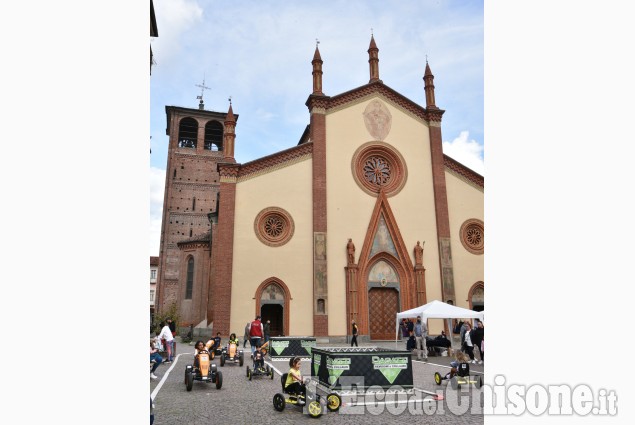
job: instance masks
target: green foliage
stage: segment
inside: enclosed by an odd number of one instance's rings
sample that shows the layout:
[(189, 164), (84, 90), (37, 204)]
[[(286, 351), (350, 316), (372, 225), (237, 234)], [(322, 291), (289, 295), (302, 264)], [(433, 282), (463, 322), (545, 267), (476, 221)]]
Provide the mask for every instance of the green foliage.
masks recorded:
[(152, 325), (153, 330), (157, 335), (161, 330), (160, 323), (165, 322), (170, 317), (176, 326), (176, 329), (178, 329), (180, 318), (178, 308), (176, 303), (172, 303), (167, 309), (163, 309), (160, 313), (155, 313), (154, 317), (154, 321)]

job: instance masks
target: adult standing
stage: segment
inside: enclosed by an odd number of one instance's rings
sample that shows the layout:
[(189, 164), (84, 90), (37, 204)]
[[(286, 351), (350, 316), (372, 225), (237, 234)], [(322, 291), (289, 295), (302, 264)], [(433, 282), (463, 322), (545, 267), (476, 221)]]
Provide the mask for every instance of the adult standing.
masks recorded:
[(409, 336), (407, 321), (404, 317), (402, 320), (401, 326), (402, 338), (406, 340), (408, 340)]
[(169, 327), (173, 337), (172, 344), (172, 349), (173, 357), (176, 351), (176, 333), (177, 335), (176, 329), (176, 325), (171, 318), (167, 318), (166, 322), (167, 322), (168, 327)]
[(466, 330), (464, 334), (464, 345), (465, 351), (468, 355), (470, 359), (472, 364), (473, 364), (477, 363), (474, 357), (474, 345), (471, 338), (471, 326), (467, 321), (466, 324), (467, 325)]
[(172, 362), (173, 358), (173, 353), (172, 349), (173, 345), (172, 343), (174, 339), (173, 335), (168, 326), (165, 322), (161, 322), (160, 325), (162, 328), (159, 335), (159, 339), (162, 339), (166, 341), (165, 346), (167, 353), (167, 360), (164, 362), (167, 364)]
[(263, 330), (265, 343), (269, 341), (270, 337), (270, 320), (267, 320), (265, 324), (263, 326)]
[(407, 324), (408, 335), (409, 337), (414, 335), (414, 322), (410, 319), (408, 319)]
[(250, 338), (250, 330), (251, 322), (247, 322), (247, 323), (244, 330), (244, 341), (243, 348), (246, 348), (246, 344), (247, 342)]
[(414, 325), (414, 334), (416, 342), (417, 355), (417, 359), (420, 360), (428, 361), (427, 349), (426, 338), (428, 334), (428, 329), (426, 323), (422, 321), (420, 316), (417, 316), (417, 321)]
[(484, 358), (483, 339), (484, 341), (484, 327), (483, 322), (477, 319), (476, 322), (476, 327), (472, 331), (471, 335), (471, 339), (474, 345), (478, 350), (480, 355), (480, 359), (479, 364), (483, 364)]
[(460, 331), (461, 351), (467, 352), (465, 348), (465, 334), (468, 329), (468, 327), (471, 328), (469, 322), (465, 321), (461, 326)]
[(253, 356), (255, 352), (257, 346), (259, 346), (260, 342), (264, 335), (263, 325), (261, 321), (261, 316), (259, 315), (250, 323), (250, 340), (252, 355)]
[(357, 337), (358, 333), (358, 327), (356, 324), (355, 320), (352, 320), (352, 334), (351, 347), (355, 346), (358, 347)]

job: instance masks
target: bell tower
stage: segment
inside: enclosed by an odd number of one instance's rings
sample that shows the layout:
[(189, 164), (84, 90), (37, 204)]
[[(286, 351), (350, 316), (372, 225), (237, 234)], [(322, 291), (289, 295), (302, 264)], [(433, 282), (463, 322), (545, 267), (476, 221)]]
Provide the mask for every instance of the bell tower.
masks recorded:
[[(208, 291), (210, 267), (209, 248), (205, 248), (208, 256), (193, 257), (192, 273), (182, 264), (183, 254), (177, 244), (185, 242), (210, 243), (211, 224), (207, 214), (217, 211), (217, 207), (220, 178), (217, 168), (218, 162), (226, 162), (228, 153), (233, 157), (233, 138), (229, 147), (226, 135), (229, 120), (232, 134), (238, 117), (230, 108), (228, 113), (205, 110), (201, 92), (197, 109), (166, 105), (167, 131), (169, 140), (162, 219), (157, 288), (157, 310), (161, 311), (170, 307), (173, 303), (177, 304), (182, 323), (192, 323), (196, 325), (206, 318), (207, 306), (207, 295)], [(203, 82), (201, 89), (206, 89)]]

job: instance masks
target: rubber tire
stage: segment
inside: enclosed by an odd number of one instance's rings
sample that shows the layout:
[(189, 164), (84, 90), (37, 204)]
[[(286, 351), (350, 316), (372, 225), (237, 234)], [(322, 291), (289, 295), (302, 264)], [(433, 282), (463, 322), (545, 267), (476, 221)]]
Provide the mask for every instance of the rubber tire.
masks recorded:
[(249, 366), (246, 366), (246, 376), (249, 377), (249, 370), (250, 370)]
[(253, 374), (251, 370), (249, 370), (248, 373), (248, 377), (249, 381), (251, 381), (253, 376)]
[(223, 380), (222, 373), (220, 371), (216, 373), (216, 389), (221, 389)]
[(274, 378), (274, 373), (272, 369), (269, 369), (270, 379), (273, 380)]
[(479, 376), (476, 378), (476, 382), (475, 384), (476, 388), (481, 388), (483, 384), (483, 380), (481, 376)]
[(331, 412), (336, 412), (340, 409), (341, 405), (341, 398), (338, 394), (334, 393), (329, 393), (326, 398), (327, 404), (327, 409)]
[(316, 400), (312, 400), (312, 401), (308, 403), (306, 407), (307, 407), (308, 414), (313, 418), (317, 418), (321, 416), (323, 412), (322, 404), (318, 401)]
[(224, 355), (221, 354), (220, 361), (221, 368), (222, 367), (224, 367), (225, 363), (225, 359)]
[(276, 393), (273, 398), (273, 406), (275, 410), (281, 412), (285, 409), (286, 403), (285, 398), (282, 394), (278, 393)]
[(187, 373), (186, 374), (186, 389), (187, 391), (191, 391), (193, 386), (194, 376), (193, 377), (193, 372), (189, 372)]
[(443, 379), (439, 372), (435, 372), (434, 377), (435, 382), (437, 385), (441, 385)]

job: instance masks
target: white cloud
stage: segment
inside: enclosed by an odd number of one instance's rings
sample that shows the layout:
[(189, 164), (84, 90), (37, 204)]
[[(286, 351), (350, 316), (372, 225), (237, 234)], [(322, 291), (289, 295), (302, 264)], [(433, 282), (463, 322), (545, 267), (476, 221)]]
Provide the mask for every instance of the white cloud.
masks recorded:
[(449, 142), (443, 142), (442, 145), (444, 154), (449, 156), (472, 170), (484, 176), (484, 160), (483, 155), (484, 147), (474, 140), (468, 140), (469, 135), (469, 131), (462, 131), (458, 137)]

